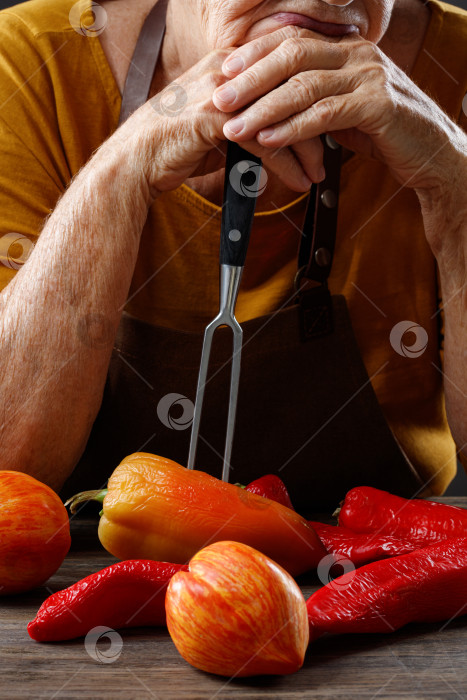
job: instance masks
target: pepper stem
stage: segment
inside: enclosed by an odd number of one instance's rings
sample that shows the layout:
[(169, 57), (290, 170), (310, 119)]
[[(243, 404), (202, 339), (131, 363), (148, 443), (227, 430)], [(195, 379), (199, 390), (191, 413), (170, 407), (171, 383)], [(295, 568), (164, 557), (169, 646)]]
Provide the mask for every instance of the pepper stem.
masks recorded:
[(77, 494), (68, 499), (64, 504), (65, 507), (69, 505), (70, 507), (70, 512), (74, 514), (79, 504), (90, 501), (96, 501), (102, 504), (105, 496), (107, 493), (107, 489), (103, 489), (99, 490), (94, 490), (84, 491)]

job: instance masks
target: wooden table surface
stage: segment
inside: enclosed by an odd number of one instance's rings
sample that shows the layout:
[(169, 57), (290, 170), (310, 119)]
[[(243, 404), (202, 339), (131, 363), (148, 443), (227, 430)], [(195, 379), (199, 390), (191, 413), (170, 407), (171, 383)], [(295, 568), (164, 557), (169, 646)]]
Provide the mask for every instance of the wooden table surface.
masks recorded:
[[(190, 667), (177, 652), (165, 628), (134, 628), (116, 633), (113, 642), (103, 638), (87, 652), (83, 638), (67, 642), (39, 644), (29, 638), (26, 626), (47, 596), (116, 561), (112, 556), (103, 550), (97, 538), (97, 521), (95, 512), (72, 518), (72, 548), (60, 569), (45, 585), (27, 594), (0, 598), (0, 699), (11, 700), (20, 698), (77, 699), (158, 699), (162, 700), (242, 698), (326, 698), (342, 700), (349, 698), (372, 700), (424, 698), (429, 699), (467, 700), (467, 615), (449, 622), (433, 624), (413, 624), (392, 634), (354, 635), (323, 638), (310, 645), (303, 668), (291, 676), (266, 676), (232, 680), (207, 674)], [(321, 585), (313, 574), (298, 580), (306, 598)], [(467, 498), (436, 499), (467, 508)]]

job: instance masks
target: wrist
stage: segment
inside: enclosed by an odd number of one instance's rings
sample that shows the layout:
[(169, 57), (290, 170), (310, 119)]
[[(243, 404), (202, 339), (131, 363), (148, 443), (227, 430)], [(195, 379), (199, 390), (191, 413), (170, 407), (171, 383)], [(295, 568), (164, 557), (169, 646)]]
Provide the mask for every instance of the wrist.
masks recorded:
[(152, 187), (145, 170), (144, 156), (146, 149), (138, 140), (134, 128), (130, 130), (130, 119), (117, 129), (101, 147), (104, 151), (102, 155), (105, 163), (114, 171), (118, 178), (123, 179), (125, 192), (131, 193), (131, 201), (140, 204), (144, 212), (144, 221), (147, 216), (148, 209), (161, 192)]

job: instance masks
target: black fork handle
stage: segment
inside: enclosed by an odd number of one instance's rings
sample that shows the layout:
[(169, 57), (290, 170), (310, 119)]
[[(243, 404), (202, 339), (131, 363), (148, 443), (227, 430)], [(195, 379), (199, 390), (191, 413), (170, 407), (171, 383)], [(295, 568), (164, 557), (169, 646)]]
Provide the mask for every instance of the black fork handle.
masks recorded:
[(227, 151), (221, 231), (220, 258), (220, 264), (243, 267), (245, 262), (257, 198), (263, 191), (262, 174), (262, 160), (245, 150), (238, 144), (229, 140)]

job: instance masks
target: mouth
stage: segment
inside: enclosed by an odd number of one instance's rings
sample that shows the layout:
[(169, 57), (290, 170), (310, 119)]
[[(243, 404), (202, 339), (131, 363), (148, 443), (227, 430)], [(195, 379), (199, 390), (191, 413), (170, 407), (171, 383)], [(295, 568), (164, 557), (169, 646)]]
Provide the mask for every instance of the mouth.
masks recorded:
[(328, 36), (344, 36), (353, 33), (359, 33), (359, 28), (355, 25), (339, 24), (319, 21), (305, 15), (295, 13), (279, 12), (269, 17), (282, 26), (291, 25), (299, 26)]

